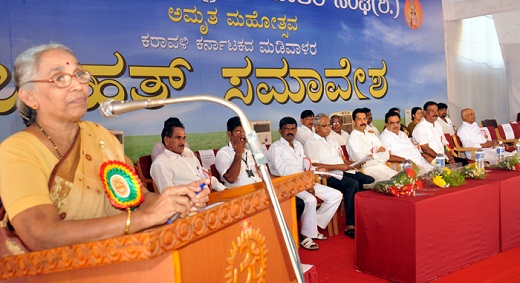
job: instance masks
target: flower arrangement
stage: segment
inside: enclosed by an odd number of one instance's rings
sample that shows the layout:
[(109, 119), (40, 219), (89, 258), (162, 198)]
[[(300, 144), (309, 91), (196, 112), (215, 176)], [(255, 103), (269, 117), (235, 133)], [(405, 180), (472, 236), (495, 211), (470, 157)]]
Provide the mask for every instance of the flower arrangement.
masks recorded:
[(493, 169), (510, 170), (516, 171), (520, 171), (520, 160), (517, 154), (514, 155), (510, 156), (509, 156), (505, 158), (505, 160), (496, 164), (489, 165), (489, 168)]
[(473, 163), (462, 167), (462, 173), (464, 174), (465, 178), (476, 179), (485, 179), (486, 175), (487, 175), (485, 169), (483, 168), (479, 168), (476, 163)]
[(441, 168), (436, 168), (425, 174), (420, 177), (423, 182), (437, 186), (443, 188), (459, 186), (465, 183), (465, 176), (463, 170), (455, 169), (451, 169), (448, 167)]
[(414, 196), (417, 189), (422, 188), (422, 181), (417, 179), (417, 169), (408, 168), (408, 169), (401, 171), (397, 174), (390, 180), (378, 182), (370, 186), (374, 191), (382, 193), (390, 194), (396, 196)]

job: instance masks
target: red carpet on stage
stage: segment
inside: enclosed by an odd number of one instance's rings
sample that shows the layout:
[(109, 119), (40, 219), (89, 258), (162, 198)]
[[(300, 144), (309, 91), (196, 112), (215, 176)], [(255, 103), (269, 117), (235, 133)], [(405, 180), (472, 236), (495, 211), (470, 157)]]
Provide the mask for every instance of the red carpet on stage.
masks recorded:
[[(299, 249), (299, 253), (302, 263), (315, 265), (317, 271), (317, 276), (320, 282), (334, 283), (337, 282), (389, 282), (387, 280), (363, 273), (355, 270), (355, 241), (352, 239), (342, 234), (345, 224), (344, 219), (340, 218), (340, 235), (329, 237), (324, 241), (315, 240), (319, 246), (319, 250), (311, 251), (301, 248)], [(520, 246), (509, 251), (504, 252), (451, 273), (435, 280), (435, 282), (497, 282), (520, 282)], [(326, 230), (321, 232), (328, 236)]]

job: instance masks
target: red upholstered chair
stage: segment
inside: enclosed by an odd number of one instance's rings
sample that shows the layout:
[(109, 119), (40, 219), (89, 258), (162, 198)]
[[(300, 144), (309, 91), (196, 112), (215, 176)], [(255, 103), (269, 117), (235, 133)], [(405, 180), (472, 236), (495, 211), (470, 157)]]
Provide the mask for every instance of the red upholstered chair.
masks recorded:
[[(444, 135), (449, 144), (450, 149), (454, 157), (456, 157), (466, 159), (465, 155), (464, 154), (465, 151), (473, 151), (473, 148), (463, 148), (456, 145), (454, 140), (454, 136), (452, 136), (448, 133), (444, 133)], [(475, 156), (475, 152), (473, 152), (473, 156)], [(472, 160), (468, 160), (469, 162)], [(457, 141), (460, 142), (460, 140)], [(474, 149), (475, 151), (477, 150), (475, 149)]]
[(346, 159), (348, 160), (349, 158), (348, 151), (347, 153), (346, 145), (341, 145), (341, 148)]
[[(520, 137), (520, 129), (517, 128), (518, 125), (514, 126), (513, 124), (501, 124), (496, 128), (497, 136), (498, 140), (503, 142), (505, 146), (506, 151), (510, 152), (514, 150), (517, 142)], [(508, 132), (505, 130), (510, 126), (512, 130), (512, 134), (510, 131), (510, 136), (507, 135)]]
[(138, 175), (144, 187), (148, 189), (149, 191), (158, 193), (158, 190), (150, 174), (150, 170), (152, 162), (151, 155), (144, 155), (146, 156), (141, 156), (138, 161), (136, 166)]
[[(219, 182), (223, 183), (219, 173), (214, 163), (212, 164), (210, 164), (210, 168), (209, 168), (211, 176), (214, 176)], [(199, 150), (194, 152), (195, 155), (198, 159), (201, 164), (203, 164)], [(215, 156), (217, 155), (218, 149), (213, 149), (213, 152)]]
[[(455, 148), (457, 148), (457, 150), (466, 151), (471, 151), (472, 153), (472, 157), (475, 157), (477, 148), (472, 147), (470, 148), (466, 148), (462, 147), (462, 143), (456, 133), (452, 136), (452, 138)], [(473, 160), (468, 159), (469, 162), (472, 163), (475, 161)]]

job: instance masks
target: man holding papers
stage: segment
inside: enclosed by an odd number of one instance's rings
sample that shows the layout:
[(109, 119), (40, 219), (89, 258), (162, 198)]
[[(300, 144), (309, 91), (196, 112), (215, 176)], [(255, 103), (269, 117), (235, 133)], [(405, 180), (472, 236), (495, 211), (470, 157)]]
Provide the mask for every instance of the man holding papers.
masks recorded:
[(347, 151), (351, 160), (356, 161), (371, 155), (372, 158), (365, 163), (364, 170), (365, 174), (372, 176), (377, 181), (388, 180), (398, 172), (385, 165), (389, 159), (390, 155), (388, 150), (382, 146), (381, 142), (378, 136), (366, 130), (367, 128), (367, 116), (363, 109), (358, 109), (353, 110), (353, 119), (355, 124), (355, 128), (352, 132), (347, 143)]
[(352, 162), (343, 158), (342, 151), (338, 143), (334, 139), (326, 138), (330, 135), (331, 127), (330, 122), (328, 118), (325, 114), (321, 113), (315, 116), (314, 124), (315, 132), (305, 145), (305, 153), (311, 161), (313, 166), (325, 169), (337, 175), (341, 176), (341, 180), (333, 177), (327, 179), (328, 186), (337, 189), (343, 193), (345, 209), (347, 213), (345, 235), (354, 238), (354, 196), (364, 184), (368, 184), (374, 182), (373, 178), (357, 171), (357, 169), (351, 166)]
[[(305, 207), (301, 219), (301, 232), (303, 239), (300, 243), (303, 248), (310, 249), (317, 249), (318, 245), (312, 239), (325, 240), (326, 236), (318, 232), (317, 225), (324, 229), (330, 221), (336, 212), (341, 202), (341, 193), (329, 187), (316, 183), (313, 188), (307, 191), (299, 192), (296, 196), (301, 198), (305, 203)], [(310, 168), (310, 164), (304, 162), (306, 158), (304, 154), (303, 147), (295, 138), (297, 130), (296, 125), (296, 120), (291, 117), (283, 117), (279, 123), (279, 131), (281, 135), (280, 139), (272, 144), (268, 151), (268, 164), (271, 174), (278, 176), (284, 176), (302, 172)], [(323, 202), (317, 211), (316, 209), (317, 201), (315, 197), (319, 197)]]

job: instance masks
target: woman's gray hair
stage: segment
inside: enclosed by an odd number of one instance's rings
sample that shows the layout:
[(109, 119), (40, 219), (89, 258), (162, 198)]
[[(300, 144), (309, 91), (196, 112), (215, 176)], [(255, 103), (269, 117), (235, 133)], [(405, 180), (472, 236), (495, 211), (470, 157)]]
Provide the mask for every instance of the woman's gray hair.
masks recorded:
[(324, 117), (326, 117), (328, 121), (328, 117), (327, 115), (323, 113), (318, 113), (320, 114), (315, 115), (314, 120), (314, 125), (319, 125), (320, 120)]
[[(29, 81), (35, 80), (40, 61), (42, 54), (49, 50), (57, 49), (66, 51), (72, 54), (74, 53), (69, 48), (64, 45), (56, 43), (49, 43), (32, 47), (26, 50), (17, 57), (14, 64), (14, 81), (17, 91), (21, 88), (32, 90), (33, 85), (30, 83), (25, 83)], [(16, 104), (18, 110), (26, 126), (30, 126), (36, 120), (36, 111), (28, 106), (18, 97)]]

